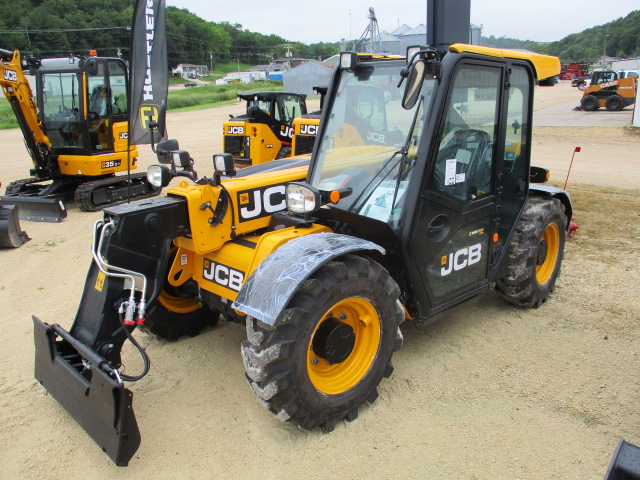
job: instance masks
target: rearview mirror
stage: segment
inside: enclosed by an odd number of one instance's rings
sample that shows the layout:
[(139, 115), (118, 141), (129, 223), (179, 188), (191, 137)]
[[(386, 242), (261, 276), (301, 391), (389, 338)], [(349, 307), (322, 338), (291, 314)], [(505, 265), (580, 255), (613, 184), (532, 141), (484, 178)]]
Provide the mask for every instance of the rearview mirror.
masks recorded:
[(422, 83), (424, 79), (427, 65), (425, 59), (419, 59), (411, 65), (407, 74), (407, 80), (402, 101), (403, 108), (409, 110), (415, 106), (420, 94)]

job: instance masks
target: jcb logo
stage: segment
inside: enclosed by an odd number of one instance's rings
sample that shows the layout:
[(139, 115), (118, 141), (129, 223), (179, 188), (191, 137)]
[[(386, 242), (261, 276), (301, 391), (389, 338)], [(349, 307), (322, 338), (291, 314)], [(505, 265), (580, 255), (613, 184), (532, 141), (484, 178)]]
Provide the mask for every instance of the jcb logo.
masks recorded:
[(203, 278), (223, 287), (228, 288), (237, 292), (241, 289), (244, 278), (244, 272), (234, 269), (231, 267), (218, 263), (208, 259), (204, 259), (203, 266)]
[(244, 127), (242, 126), (229, 126), (227, 130), (227, 134), (230, 135), (243, 135), (244, 133)]
[(15, 82), (17, 81), (17, 72), (12, 70), (6, 69), (5, 68), (4, 75), (4, 80)]
[(150, 131), (149, 123), (153, 121), (153, 122), (157, 122), (159, 118), (159, 108), (155, 105), (141, 105), (139, 111), (140, 115), (140, 119), (142, 128), (146, 131)]
[(128, 137), (128, 133), (126, 132), (121, 132), (119, 135), (119, 139), (127, 139)]
[(371, 142), (384, 144), (385, 142), (385, 135), (377, 132), (371, 131), (369, 131), (367, 135), (367, 140), (371, 141)]
[(237, 195), (241, 206), (240, 211), (240, 221), (247, 221), (264, 217), (285, 209), (286, 208), (285, 193), (286, 189), (284, 184), (280, 184), (241, 192)]
[(317, 135), (318, 130), (318, 126), (316, 125), (301, 125), (300, 132), (300, 134), (305, 135)]
[(469, 247), (461, 249), (451, 254), (442, 256), (441, 267), (441, 276), (447, 276), (453, 271), (458, 271), (477, 263), (481, 260), (482, 252), (481, 254), (482, 247), (480, 243), (479, 243)]
[(291, 127), (285, 126), (281, 126), (280, 133), (281, 136), (285, 137), (292, 138), (292, 133), (293, 131)]

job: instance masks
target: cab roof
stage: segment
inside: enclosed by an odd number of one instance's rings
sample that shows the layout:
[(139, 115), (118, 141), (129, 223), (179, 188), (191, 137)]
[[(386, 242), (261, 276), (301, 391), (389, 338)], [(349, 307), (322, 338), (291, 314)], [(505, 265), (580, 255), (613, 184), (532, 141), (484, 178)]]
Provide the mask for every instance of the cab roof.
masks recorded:
[(463, 44), (454, 44), (449, 47), (450, 51), (458, 53), (468, 52), (502, 58), (510, 58), (530, 61), (535, 71), (538, 80), (542, 80), (560, 74), (561, 68), (559, 57), (539, 54), (531, 52), (503, 49)]

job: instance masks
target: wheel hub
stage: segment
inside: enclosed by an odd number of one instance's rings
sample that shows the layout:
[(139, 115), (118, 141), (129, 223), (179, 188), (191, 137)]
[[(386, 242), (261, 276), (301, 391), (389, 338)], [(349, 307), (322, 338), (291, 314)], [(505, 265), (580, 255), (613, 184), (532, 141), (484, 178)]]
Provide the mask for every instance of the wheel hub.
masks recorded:
[(347, 359), (354, 349), (356, 339), (354, 329), (349, 325), (333, 317), (325, 320), (318, 328), (313, 338), (312, 347), (313, 351), (316, 356), (324, 359), (333, 364), (337, 364), (342, 362)]
[(539, 266), (543, 265), (547, 257), (548, 253), (548, 246), (547, 241), (543, 240), (540, 245), (539, 249), (538, 250), (537, 261), (537, 265)]

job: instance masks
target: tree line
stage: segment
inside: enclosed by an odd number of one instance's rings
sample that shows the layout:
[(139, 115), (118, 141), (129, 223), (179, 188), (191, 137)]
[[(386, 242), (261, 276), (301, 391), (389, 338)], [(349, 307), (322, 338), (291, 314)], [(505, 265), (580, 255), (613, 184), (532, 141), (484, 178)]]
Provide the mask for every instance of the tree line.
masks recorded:
[(486, 46), (493, 46), (499, 48), (514, 48), (525, 49), (541, 53), (557, 56), (564, 62), (590, 62), (605, 55), (613, 57), (630, 58), (638, 57), (640, 53), (640, 10), (636, 10), (623, 17), (609, 23), (593, 27), (578, 33), (572, 34), (556, 42), (545, 43), (517, 40), (508, 38), (482, 37), (482, 43)]
[[(129, 53), (130, 28), (133, 12), (134, 0), (13, 0), (10, 8), (3, 9), (3, 14), (0, 18), (0, 47), (8, 50), (19, 49), (24, 54), (43, 58), (66, 56), (72, 54), (85, 54), (93, 48), (102, 56), (121, 56), (127, 60)], [(213, 69), (218, 62), (236, 61), (252, 64), (268, 63), (272, 59), (284, 57), (287, 50), (295, 57), (323, 59), (339, 52), (339, 43), (320, 43), (308, 45), (290, 41), (277, 35), (266, 35), (249, 31), (237, 23), (207, 21), (184, 9), (168, 6), (167, 11), (167, 43), (170, 68), (182, 63), (206, 64)], [(523, 48), (533, 51), (559, 56), (563, 62), (584, 62), (603, 56), (633, 57), (640, 54), (640, 9), (620, 19), (570, 35), (556, 42), (546, 43), (491, 36), (481, 38), (482, 45), (503, 48)]]
[[(86, 54), (92, 49), (102, 56), (120, 56), (126, 60), (129, 55), (129, 45), (134, 4), (133, 0), (13, 0), (10, 8), (4, 9), (0, 21), (0, 48), (8, 50), (20, 50), (23, 56), (33, 56), (41, 58), (67, 56), (71, 54)], [(248, 31), (240, 24), (208, 22), (185, 9), (168, 6), (166, 13), (168, 60), (171, 68), (180, 63), (204, 64), (213, 67), (219, 62), (239, 61), (243, 63), (267, 63), (276, 58), (284, 57), (288, 50), (296, 57), (323, 59), (339, 52), (338, 43), (321, 43), (309, 45), (298, 42), (293, 42), (276, 35), (266, 35)]]

